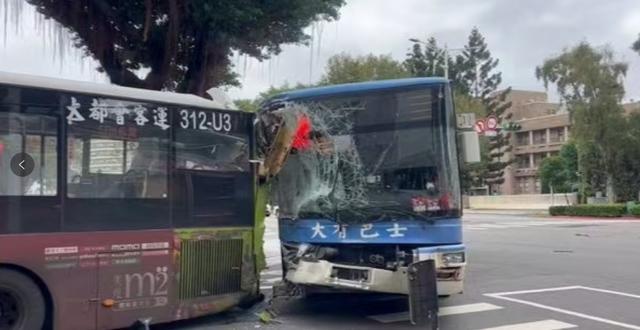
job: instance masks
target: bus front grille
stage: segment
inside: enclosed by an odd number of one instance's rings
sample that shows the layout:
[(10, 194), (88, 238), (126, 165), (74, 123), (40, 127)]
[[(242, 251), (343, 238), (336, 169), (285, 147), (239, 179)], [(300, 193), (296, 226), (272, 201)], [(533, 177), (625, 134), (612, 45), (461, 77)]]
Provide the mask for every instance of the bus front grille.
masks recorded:
[(186, 240), (181, 242), (179, 289), (179, 299), (187, 299), (225, 294), (240, 291), (241, 285), (242, 249), (243, 243), (242, 239), (233, 239), (215, 240)]

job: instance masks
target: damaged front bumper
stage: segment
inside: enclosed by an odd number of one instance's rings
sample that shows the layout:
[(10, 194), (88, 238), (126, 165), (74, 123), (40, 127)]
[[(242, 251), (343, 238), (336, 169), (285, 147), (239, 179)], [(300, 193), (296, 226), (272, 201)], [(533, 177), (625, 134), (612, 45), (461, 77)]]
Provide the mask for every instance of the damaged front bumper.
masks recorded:
[[(374, 292), (400, 294), (409, 294), (407, 275), (407, 267), (399, 267), (395, 270), (335, 263), (325, 260), (310, 261), (300, 260), (295, 267), (288, 270), (286, 276), (287, 280), (296, 284), (328, 287), (336, 289), (347, 289)], [(466, 264), (466, 257), (464, 245), (454, 245), (452, 246), (426, 247), (415, 249), (413, 253), (413, 261), (435, 260), (438, 295), (444, 296), (463, 292), (464, 273)]]

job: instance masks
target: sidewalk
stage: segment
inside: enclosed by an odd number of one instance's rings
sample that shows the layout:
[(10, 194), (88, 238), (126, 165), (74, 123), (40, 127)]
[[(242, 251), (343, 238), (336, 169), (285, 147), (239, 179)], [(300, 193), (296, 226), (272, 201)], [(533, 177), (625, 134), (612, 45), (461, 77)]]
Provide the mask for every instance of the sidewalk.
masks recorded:
[(464, 209), (462, 214), (492, 214), (505, 215), (538, 216), (548, 216), (548, 210), (542, 209), (525, 209), (519, 210), (513, 209), (515, 210), (505, 209)]

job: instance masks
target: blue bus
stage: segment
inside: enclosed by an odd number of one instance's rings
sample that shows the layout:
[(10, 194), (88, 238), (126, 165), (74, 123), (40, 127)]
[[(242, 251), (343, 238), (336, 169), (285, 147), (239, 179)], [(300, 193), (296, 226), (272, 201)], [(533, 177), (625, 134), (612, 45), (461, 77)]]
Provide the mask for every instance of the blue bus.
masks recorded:
[(263, 105), (263, 113), (288, 114), (296, 120), (291, 149), (280, 171), (272, 182), (271, 200), (279, 206), (279, 225), (284, 283), (309, 292), (339, 291), (346, 290), (400, 294), (408, 294), (407, 267), (413, 263), (431, 259), (436, 266), (437, 295), (445, 296), (462, 292), (466, 260), (465, 246), (462, 237), (462, 213), (455, 117), (449, 81), (442, 78), (410, 78), (338, 85), (298, 90), (277, 95)]

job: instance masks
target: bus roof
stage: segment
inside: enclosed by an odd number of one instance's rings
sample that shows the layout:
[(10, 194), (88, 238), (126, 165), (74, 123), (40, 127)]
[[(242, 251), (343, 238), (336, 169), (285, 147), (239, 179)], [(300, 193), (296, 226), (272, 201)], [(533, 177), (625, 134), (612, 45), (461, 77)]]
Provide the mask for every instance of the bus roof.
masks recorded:
[(340, 94), (353, 93), (377, 90), (382, 90), (394, 88), (411, 87), (417, 86), (443, 84), (448, 83), (447, 79), (440, 77), (422, 77), (420, 78), (411, 78), (383, 80), (342, 84), (327, 86), (303, 89), (282, 93), (273, 97), (270, 102), (287, 101)]
[(231, 109), (231, 107), (222, 102), (206, 99), (195, 95), (189, 94), (166, 92), (134, 88), (108, 84), (78, 81), (31, 75), (5, 72), (0, 71), (0, 84), (4, 84), (27, 87), (32, 87), (53, 90), (105, 96), (111, 97), (131, 99), (152, 102), (194, 106), (203, 108), (224, 109)]

